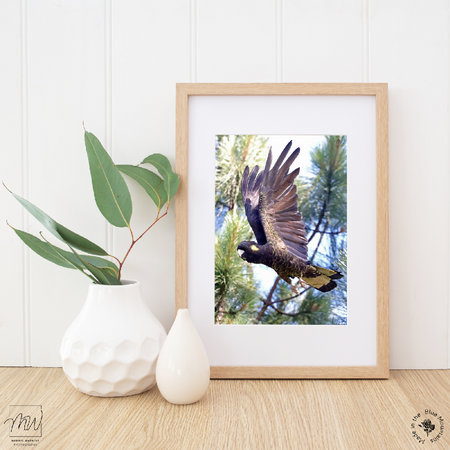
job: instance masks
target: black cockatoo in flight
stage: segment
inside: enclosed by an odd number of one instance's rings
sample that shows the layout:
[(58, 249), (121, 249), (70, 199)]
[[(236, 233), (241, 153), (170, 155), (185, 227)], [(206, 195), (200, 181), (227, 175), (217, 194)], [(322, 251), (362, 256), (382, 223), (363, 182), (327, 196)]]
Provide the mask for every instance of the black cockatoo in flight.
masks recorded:
[(243, 241), (236, 247), (240, 257), (249, 263), (263, 264), (275, 270), (278, 275), (291, 286), (292, 290), (297, 293), (296, 287), (291, 283), (292, 279), (298, 278), (302, 286), (309, 285), (322, 292), (327, 292), (338, 286), (335, 280), (344, 277), (337, 271), (320, 267), (309, 263), (305, 225), (298, 210), (297, 201), (297, 190), (294, 181), (300, 172), (299, 168), (288, 174), (290, 167), (301, 151), (297, 147), (286, 160), (292, 144), (290, 140), (272, 168), (272, 153), (270, 149), (264, 170), (259, 173), (259, 167), (255, 166), (250, 172), (248, 165), (244, 171), (241, 186), (241, 192), (247, 218), (258, 242), (248, 241)]

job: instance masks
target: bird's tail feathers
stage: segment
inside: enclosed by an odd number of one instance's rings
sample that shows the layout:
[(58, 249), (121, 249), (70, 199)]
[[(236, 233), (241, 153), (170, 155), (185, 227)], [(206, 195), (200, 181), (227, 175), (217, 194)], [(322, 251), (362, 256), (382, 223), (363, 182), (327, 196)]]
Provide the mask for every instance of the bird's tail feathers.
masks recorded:
[(308, 269), (304, 275), (303, 274), (302, 280), (307, 284), (322, 292), (328, 292), (335, 288), (338, 284), (334, 280), (342, 278), (344, 276), (339, 272), (334, 270), (328, 269), (313, 265), (309, 265)]

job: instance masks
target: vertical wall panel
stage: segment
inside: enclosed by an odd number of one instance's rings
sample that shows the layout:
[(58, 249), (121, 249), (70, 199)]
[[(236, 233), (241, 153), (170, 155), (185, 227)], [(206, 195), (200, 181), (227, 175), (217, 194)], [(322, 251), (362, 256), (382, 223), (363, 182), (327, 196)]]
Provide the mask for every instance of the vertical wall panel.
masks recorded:
[[(117, 163), (136, 163), (149, 153), (160, 152), (175, 160), (175, 82), (388, 82), (390, 87), (391, 361), (392, 368), (447, 368), (448, 344), (449, 220), (448, 158), (449, 140), (449, 13), (447, 0), (420, 2), (377, 0), (310, 1), (282, 0), (170, 0), (163, 2), (107, 0), (25, 0), (0, 3), (0, 51), (2, 55), (0, 121), (3, 142), (0, 151), (1, 179), (16, 192), (27, 197), (60, 222), (121, 256), (130, 244), (127, 230), (111, 230), (95, 207), (84, 144), (82, 122), (104, 142)], [(60, 366), (58, 350), (62, 335), (83, 305), (89, 280), (78, 273), (54, 266), (25, 249), (4, 222), (38, 233), (42, 228), (4, 189), (0, 189), (0, 286), (0, 365)], [(150, 307), (168, 330), (172, 324), (174, 309), (174, 209), (133, 249), (123, 277), (139, 279)], [(151, 222), (156, 211), (146, 196), (130, 182), (134, 205), (133, 225), (137, 234)]]
[[(105, 136), (105, 19), (104, 0), (69, 1), (43, 0), (29, 3), (29, 159), (29, 199), (55, 219), (72, 230), (92, 240), (101, 246), (105, 247), (105, 222), (97, 210), (92, 191), (83, 135), (83, 120), (87, 128), (103, 140)], [(31, 311), (31, 364), (41, 366), (60, 366), (59, 347), (64, 332), (81, 308), (86, 296), (89, 279), (79, 272), (61, 268), (43, 260), (33, 252), (30, 265)], [(37, 234), (43, 228), (33, 217), (30, 221), (33, 233)]]
[[(22, 138), (27, 135), (23, 125), (23, 114), (26, 115), (26, 100), (24, 91), (26, 80), (22, 78), (23, 74), (22, 68), (26, 70), (26, 38), (26, 33), (22, 27), (26, 25), (26, 10), (21, 8), (21, 2), (4, 2), (0, 16), (0, 51), (2, 66), (0, 77), (1, 100), (0, 107), (0, 128), (2, 132), (2, 148), (0, 152), (0, 176), (2, 181), (19, 195), (23, 195), (23, 177), (26, 164), (21, 155), (26, 144)], [(24, 250), (20, 241), (6, 224), (7, 219), (13, 227), (21, 229), (24, 225), (21, 207), (4, 188), (0, 185), (0, 247), (1, 251), (0, 266), (0, 365), (25, 365), (24, 344), (25, 340), (24, 317)]]
[(222, 0), (218, 1), (202, 0), (197, 0), (197, 78), (197, 82), (275, 82), (277, 75), (277, 5), (275, 0)]
[(284, 82), (363, 82), (363, 33), (362, 4), (361, 0), (346, 0), (337, 2), (332, 0), (323, 0), (307, 2), (299, 2), (295, 0), (284, 0), (282, 4), (283, 32), (283, 46), (282, 69)]
[(435, 0), (424, 3), (420, 2), (378, 0), (370, 5), (370, 81), (389, 82), (390, 110), (390, 203), (391, 297), (390, 301), (391, 323), (391, 367), (396, 368), (447, 368), (448, 322), (448, 172), (448, 79), (449, 50), (448, 45), (448, 1)]
[[(173, 0), (162, 2), (149, 2), (145, 0), (134, 0), (129, 2), (116, 1), (112, 3), (112, 127), (112, 154), (117, 163), (138, 164), (149, 154), (161, 153), (168, 157), (174, 169), (175, 155), (175, 91), (177, 82), (190, 82), (190, 0)], [(124, 267), (123, 278), (140, 280), (145, 298), (153, 312), (169, 331), (174, 319), (174, 290), (175, 278), (174, 255), (174, 207), (172, 202), (171, 210), (133, 249)], [(156, 215), (156, 208), (149, 198), (135, 182), (128, 180), (133, 200), (132, 228), (136, 237), (152, 223)], [(129, 230), (114, 230), (114, 250), (116, 255), (122, 258), (130, 244)]]

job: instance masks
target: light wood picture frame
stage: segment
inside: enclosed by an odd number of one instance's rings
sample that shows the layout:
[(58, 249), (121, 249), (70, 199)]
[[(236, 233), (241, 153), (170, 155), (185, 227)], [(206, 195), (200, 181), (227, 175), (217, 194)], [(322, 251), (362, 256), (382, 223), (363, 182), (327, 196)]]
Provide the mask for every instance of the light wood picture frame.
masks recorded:
[[(384, 83), (313, 84), (305, 83), (259, 84), (186, 83), (177, 85), (176, 102), (176, 171), (180, 177), (180, 186), (175, 198), (176, 242), (176, 309), (189, 308), (195, 327), (206, 347), (211, 364), (211, 378), (248, 379), (284, 378), (299, 379), (387, 379), (389, 375), (389, 268), (388, 245), (388, 86)], [(214, 142), (211, 137), (222, 134), (344, 134), (351, 140), (358, 133), (363, 135), (367, 129), (367, 146), (356, 146), (350, 151), (353, 159), (347, 172), (356, 174), (349, 186), (349, 205), (353, 202), (354, 225), (352, 229), (349, 214), (349, 238), (353, 236), (352, 246), (349, 250), (349, 258), (354, 255), (353, 265), (355, 274), (349, 283), (354, 288), (349, 298), (349, 325), (340, 326), (316, 325), (236, 325), (218, 326), (205, 319), (204, 292), (199, 287), (203, 281), (214, 293), (214, 267), (204, 263), (203, 255), (210, 255), (214, 240), (208, 227), (202, 229), (204, 222), (210, 223), (211, 201), (196, 198), (212, 184), (202, 179), (213, 176)], [(357, 195), (367, 188), (367, 214), (359, 207)], [(264, 341), (269, 348), (258, 356), (251, 350), (261, 346)], [(330, 352), (323, 350), (331, 344), (333, 348)], [(359, 312), (352, 317), (352, 307)], [(278, 349), (286, 347), (281, 357)], [(244, 341), (249, 343), (247, 347), (241, 345)], [(202, 134), (209, 135), (202, 141)], [(352, 270), (349, 264), (349, 280)]]

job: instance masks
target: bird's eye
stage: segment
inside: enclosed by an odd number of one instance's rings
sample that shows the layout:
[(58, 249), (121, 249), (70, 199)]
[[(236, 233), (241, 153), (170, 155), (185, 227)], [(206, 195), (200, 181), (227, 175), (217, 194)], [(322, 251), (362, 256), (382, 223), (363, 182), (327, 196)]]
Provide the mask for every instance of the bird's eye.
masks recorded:
[(244, 252), (244, 250), (240, 249), (237, 250), (237, 251), (240, 257), (241, 257)]

